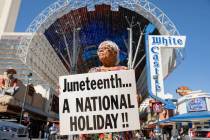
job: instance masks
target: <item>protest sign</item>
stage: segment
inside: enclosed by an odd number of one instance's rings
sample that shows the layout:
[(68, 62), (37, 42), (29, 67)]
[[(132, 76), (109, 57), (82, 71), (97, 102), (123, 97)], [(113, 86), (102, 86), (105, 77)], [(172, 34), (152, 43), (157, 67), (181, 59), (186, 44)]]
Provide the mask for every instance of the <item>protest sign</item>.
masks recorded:
[(125, 70), (121, 71), (117, 71), (103, 72), (82, 74), (63, 76), (59, 78), (60, 91), (59, 104), (60, 126), (60, 135), (79, 134), (102, 133), (107, 132), (117, 132), (135, 130), (139, 129), (140, 127), (138, 110), (136, 94), (136, 87), (134, 70)]

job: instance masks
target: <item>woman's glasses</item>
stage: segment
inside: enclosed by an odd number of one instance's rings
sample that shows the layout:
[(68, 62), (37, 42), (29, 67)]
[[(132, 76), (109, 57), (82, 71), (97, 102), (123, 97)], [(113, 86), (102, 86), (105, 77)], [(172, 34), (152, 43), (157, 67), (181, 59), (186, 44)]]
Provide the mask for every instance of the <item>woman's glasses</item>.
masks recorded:
[(97, 52), (110, 51), (108, 52), (116, 51), (111, 47), (113, 46), (107, 45), (104, 46), (99, 48)]

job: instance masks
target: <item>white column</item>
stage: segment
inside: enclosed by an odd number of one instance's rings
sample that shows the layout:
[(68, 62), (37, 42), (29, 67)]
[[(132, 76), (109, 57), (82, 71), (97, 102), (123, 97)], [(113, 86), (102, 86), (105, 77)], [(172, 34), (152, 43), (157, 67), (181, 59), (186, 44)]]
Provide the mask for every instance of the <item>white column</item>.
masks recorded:
[(0, 27), (0, 33), (7, 32), (13, 32), (15, 28), (16, 22), (16, 21), (18, 14), (20, 4), (20, 0), (0, 0), (0, 24), (1, 22)]

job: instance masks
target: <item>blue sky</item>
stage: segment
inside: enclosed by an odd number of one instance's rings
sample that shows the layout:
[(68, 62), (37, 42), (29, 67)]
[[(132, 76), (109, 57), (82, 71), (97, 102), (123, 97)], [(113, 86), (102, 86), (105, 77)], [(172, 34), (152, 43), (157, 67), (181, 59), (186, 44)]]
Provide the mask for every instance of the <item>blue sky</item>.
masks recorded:
[[(186, 35), (187, 37), (185, 53), (185, 58), (182, 62), (170, 75), (165, 81), (165, 92), (175, 93), (177, 87), (182, 86), (187, 86), (193, 90), (202, 90), (210, 93), (210, 34), (209, 36), (210, 30), (210, 0), (198, 0), (200, 1), (192, 0), (149, 0), (162, 10), (172, 21), (175, 24), (181, 35)], [(42, 10), (55, 1), (56, 0), (22, 0), (20, 11), (17, 21), (16, 32), (21, 32), (25, 31), (27, 27), (30, 23)]]

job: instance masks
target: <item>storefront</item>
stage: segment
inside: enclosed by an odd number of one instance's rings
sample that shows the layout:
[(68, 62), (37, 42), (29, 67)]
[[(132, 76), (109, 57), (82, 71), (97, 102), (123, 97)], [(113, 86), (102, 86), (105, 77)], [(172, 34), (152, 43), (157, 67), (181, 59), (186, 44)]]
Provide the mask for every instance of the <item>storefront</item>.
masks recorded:
[(159, 127), (161, 128), (161, 137), (164, 138), (169, 138), (171, 135), (170, 131), (171, 133), (172, 125), (175, 123), (171, 122), (166, 122), (162, 123), (163, 120), (166, 120), (174, 115), (174, 110), (170, 110), (164, 109), (161, 103), (156, 101), (155, 100), (151, 98), (147, 98), (140, 106), (140, 119), (141, 129), (145, 136), (145, 137), (149, 138), (149, 136), (150, 132), (154, 132), (157, 127), (158, 123), (158, 119), (160, 123)]
[(177, 113), (179, 114), (168, 119), (171, 121), (182, 122), (195, 122), (206, 121), (210, 120), (210, 95), (209, 93), (205, 93), (201, 91), (194, 91), (196, 92), (191, 92), (191, 93), (182, 97), (178, 100), (177, 109)]
[(192, 132), (199, 131), (203, 132), (203, 130), (209, 130), (210, 128), (210, 94), (200, 91), (195, 91), (184, 94), (181, 98), (178, 99), (177, 108), (177, 115), (161, 121), (162, 124), (168, 123), (172, 123), (176, 124), (178, 129), (183, 128), (185, 134), (190, 135), (192, 135), (191, 131)]

